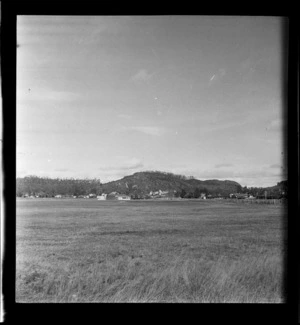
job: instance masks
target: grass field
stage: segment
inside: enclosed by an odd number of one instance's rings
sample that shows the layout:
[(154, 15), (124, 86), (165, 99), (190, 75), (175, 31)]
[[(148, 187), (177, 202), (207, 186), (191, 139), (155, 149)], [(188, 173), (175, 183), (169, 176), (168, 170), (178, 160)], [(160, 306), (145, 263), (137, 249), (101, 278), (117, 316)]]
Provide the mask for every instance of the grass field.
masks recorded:
[(285, 293), (283, 285), (286, 219), (284, 207), (276, 205), (249, 205), (223, 201), (161, 201), (157, 202), (137, 201), (118, 201), (34, 199), (17, 199), (17, 215), (16, 298), (17, 302), (225, 302), (284, 302)]

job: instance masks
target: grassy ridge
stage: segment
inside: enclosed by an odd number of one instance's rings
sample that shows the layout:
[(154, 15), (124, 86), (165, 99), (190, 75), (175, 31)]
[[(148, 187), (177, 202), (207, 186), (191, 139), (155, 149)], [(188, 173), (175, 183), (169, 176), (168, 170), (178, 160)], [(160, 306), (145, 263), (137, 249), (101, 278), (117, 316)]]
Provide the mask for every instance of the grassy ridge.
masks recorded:
[(147, 302), (281, 302), (284, 297), (283, 279), (284, 231), (283, 209), (277, 206), (255, 205), (248, 206), (230, 203), (208, 202), (122, 202), (70, 201), (20, 200), (17, 205), (17, 302), (44, 302), (122, 302), (126, 301)]

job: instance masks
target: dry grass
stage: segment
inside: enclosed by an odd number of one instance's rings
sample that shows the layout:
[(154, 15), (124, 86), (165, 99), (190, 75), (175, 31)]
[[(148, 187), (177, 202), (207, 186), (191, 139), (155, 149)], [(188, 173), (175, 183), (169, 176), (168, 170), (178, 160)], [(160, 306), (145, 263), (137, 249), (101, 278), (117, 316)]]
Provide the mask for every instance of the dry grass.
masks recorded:
[(284, 234), (285, 229), (284, 212), (281, 207), (270, 205), (241, 205), (234, 203), (210, 202), (102, 202), (91, 200), (18, 200), (17, 205), (17, 290), (16, 294), (18, 302), (282, 302), (284, 298), (283, 278)]

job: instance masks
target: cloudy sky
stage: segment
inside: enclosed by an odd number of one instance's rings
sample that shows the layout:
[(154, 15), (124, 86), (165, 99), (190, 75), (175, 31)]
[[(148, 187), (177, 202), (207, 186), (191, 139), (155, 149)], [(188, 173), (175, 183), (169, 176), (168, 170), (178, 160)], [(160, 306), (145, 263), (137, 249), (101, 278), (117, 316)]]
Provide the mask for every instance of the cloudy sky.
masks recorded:
[(52, 177), (99, 178), (104, 182), (117, 179), (138, 171), (149, 170), (158, 170), (194, 176), (199, 179), (227, 179), (236, 181), (245, 186), (271, 186), (286, 178), (286, 171), (283, 164), (283, 144), (282, 117), (284, 100), (282, 87), (283, 55), (285, 50), (282, 46), (282, 19), (277, 17), (167, 16), (59, 16), (17, 16), (17, 176), (35, 175)]

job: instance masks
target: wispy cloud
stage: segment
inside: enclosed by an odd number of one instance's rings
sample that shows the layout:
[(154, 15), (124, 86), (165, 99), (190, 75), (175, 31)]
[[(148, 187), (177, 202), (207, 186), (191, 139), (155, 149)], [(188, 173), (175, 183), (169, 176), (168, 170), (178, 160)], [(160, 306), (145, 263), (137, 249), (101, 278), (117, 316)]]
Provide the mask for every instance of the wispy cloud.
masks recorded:
[(133, 158), (122, 161), (124, 162), (119, 162), (114, 165), (106, 166), (102, 166), (98, 168), (98, 170), (105, 171), (109, 171), (114, 173), (126, 170), (132, 170), (144, 167), (143, 161), (137, 158), (133, 157)]
[(284, 172), (280, 170), (273, 169), (266, 165), (264, 166), (248, 168), (241, 166), (238, 168), (237, 166), (234, 170), (228, 169), (219, 169), (218, 171), (208, 170), (199, 171), (197, 174), (201, 179), (209, 179), (214, 178), (222, 180), (226, 179), (236, 181), (242, 185), (253, 186), (271, 186), (275, 185), (280, 179), (284, 179), (286, 176)]
[[(142, 160), (135, 157), (129, 159), (128, 158), (122, 161), (116, 162), (115, 164), (111, 165), (105, 165), (98, 168), (100, 175), (99, 175), (102, 182), (107, 182), (119, 179), (127, 175), (129, 175), (135, 172), (139, 171), (144, 168), (144, 164)], [(122, 156), (118, 158), (121, 160)]]
[(165, 134), (167, 130), (165, 129), (167, 128), (152, 126), (134, 126), (130, 127), (125, 127), (122, 129), (129, 130), (140, 132), (148, 135), (155, 136), (161, 136)]
[(65, 101), (71, 102), (70, 101), (78, 100), (79, 95), (75, 93), (66, 91), (62, 91), (43, 89), (32, 87), (25, 90), (17, 90), (17, 101), (24, 101), (22, 100), (29, 101), (54, 101), (58, 102)]
[(269, 123), (269, 124), (267, 128), (267, 130), (275, 132), (278, 132), (283, 130), (283, 119), (278, 118), (273, 120)]
[(237, 128), (239, 128), (244, 125), (248, 124), (248, 122), (246, 121), (237, 121), (227, 122), (221, 121), (220, 123), (216, 124), (207, 124), (200, 127), (202, 128), (199, 128), (199, 132), (208, 133), (223, 130)]
[(141, 69), (133, 75), (130, 79), (131, 81), (136, 82), (144, 82), (150, 79), (154, 74), (155, 73), (150, 73), (145, 69)]
[(140, 168), (142, 168), (144, 165), (142, 161), (143, 160), (141, 160), (137, 158), (132, 158), (124, 162), (122, 166), (121, 167), (122, 170), (130, 170)]
[(16, 173), (17, 175), (15, 176), (20, 177), (24, 177), (30, 174), (27, 170), (23, 169), (17, 168)]
[(253, 186), (257, 187), (262, 186), (271, 186), (276, 185), (277, 182), (286, 178), (286, 174), (284, 170), (279, 170), (274, 168), (270, 168), (268, 165), (252, 167), (250, 168), (244, 165), (236, 166), (238, 165), (231, 165), (235, 168), (224, 168), (213, 169), (209, 168), (201, 169), (194, 167), (191, 168), (182, 166), (177, 168), (171, 168), (170, 171), (174, 173), (185, 175), (191, 175), (200, 180), (218, 179), (219, 180), (230, 180), (235, 181), (239, 183), (243, 186)]
[(216, 164), (215, 167), (216, 168), (231, 167), (235, 166), (234, 165), (230, 163), (222, 163), (220, 164)]
[(123, 119), (127, 119), (128, 120), (132, 119), (132, 116), (127, 114), (120, 114), (116, 117)]

